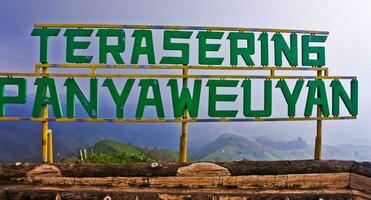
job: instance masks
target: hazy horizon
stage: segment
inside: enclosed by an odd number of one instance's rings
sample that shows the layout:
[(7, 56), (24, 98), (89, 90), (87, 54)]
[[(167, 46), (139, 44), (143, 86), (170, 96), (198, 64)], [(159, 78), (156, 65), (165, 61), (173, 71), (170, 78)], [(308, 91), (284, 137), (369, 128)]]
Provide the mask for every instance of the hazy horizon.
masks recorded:
[[(55, 2), (44, 0), (29, 1), (25, 0), (15, 1), (5, 0), (0, 2), (0, 23), (1, 27), (0, 36), (0, 71), (32, 72), (34, 64), (38, 62), (39, 56), (39, 42), (38, 38), (30, 36), (34, 23), (89, 23), (122, 24), (175, 25), (220, 26), (269, 28), (286, 28), (330, 31), (330, 34), (325, 44), (326, 50), (326, 66), (330, 68), (330, 75), (342, 75), (357, 76), (359, 81), (359, 114), (357, 120), (326, 121), (323, 124), (323, 144), (358, 144), (371, 145), (371, 135), (369, 131), (371, 127), (371, 107), (367, 105), (371, 100), (371, 96), (368, 90), (371, 83), (371, 60), (369, 56), (371, 52), (371, 41), (366, 38), (371, 34), (371, 14), (368, 10), (371, 6), (371, 2), (366, 0), (353, 1), (337, 0), (326, 1), (316, 0), (295, 1), (289, 0), (273, 1), (263, 0), (245, 1), (241, 0), (229, 1), (214, 0), (202, 1), (173, 1), (169, 0), (149, 1), (142, 0), (134, 1), (81, 1), (71, 0)], [(221, 124), (217, 123), (191, 124), (190, 129), (191, 137), (197, 137), (191, 131), (201, 128), (213, 132), (217, 135), (225, 133), (232, 133), (246, 137), (269, 134), (287, 138), (295, 138), (300, 136), (314, 143), (315, 131), (315, 122), (266, 122), (262, 123), (239, 123)], [(61, 40), (51, 44), (50, 53), (51, 59), (58, 60), (63, 58), (65, 50)], [(273, 106), (280, 112), (286, 111), (285, 102), (281, 100), (273, 100)], [(166, 94), (163, 99), (170, 100)], [(132, 99), (127, 103), (136, 101)], [(296, 109), (301, 111), (302, 107)], [(32, 86), (31, 82), (27, 83)], [(30, 94), (34, 93), (30, 90)], [(258, 91), (258, 95), (262, 93)]]

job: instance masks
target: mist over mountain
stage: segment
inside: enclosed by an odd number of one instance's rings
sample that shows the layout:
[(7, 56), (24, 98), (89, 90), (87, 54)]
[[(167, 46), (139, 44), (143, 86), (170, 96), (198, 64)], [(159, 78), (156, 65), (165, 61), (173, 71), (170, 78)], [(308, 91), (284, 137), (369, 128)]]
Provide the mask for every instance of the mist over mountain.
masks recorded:
[[(293, 140), (284, 141), (282, 140), (276, 140), (265, 136), (249, 139), (239, 136), (231, 134), (224, 134), (212, 142), (200, 148), (194, 149), (190, 149), (189, 152), (191, 159), (195, 160), (199, 160), (217, 162), (239, 160), (245, 159), (250, 160), (288, 160), (309, 159), (313, 159), (314, 148), (306, 142), (300, 137)], [(371, 160), (371, 146), (365, 146), (349, 145), (347, 149), (345, 145), (337, 146), (323, 145), (323, 159), (355, 160)]]
[(298, 137), (294, 140), (288, 141), (275, 141), (264, 136), (260, 136), (255, 139), (255, 141), (256, 143), (272, 148), (279, 150), (286, 151), (294, 149), (304, 149), (308, 148), (309, 145), (300, 137)]
[[(105, 139), (110, 139), (128, 143), (132, 143), (141, 146), (161, 147), (174, 150), (178, 148), (178, 144), (180, 129), (179, 124), (169, 123), (165, 124), (149, 123), (78, 123), (49, 122), (49, 126), (53, 131), (53, 135), (54, 153), (63, 156), (68, 156), (74, 153), (79, 149), (93, 145), (97, 141)], [(39, 161), (41, 142), (41, 123), (37, 122), (28, 122), (0, 121), (0, 161), (7, 162), (21, 160)], [(30, 95), (28, 98), (31, 100), (25, 105), (11, 105), (7, 106), (7, 116), (27, 117), (31, 116), (34, 96)], [(103, 115), (107, 115), (107, 112), (115, 112), (115, 106), (100, 102), (100, 109)], [(76, 102), (76, 116), (83, 117), (87, 117), (85, 112), (80, 104)], [(135, 113), (136, 106), (132, 105), (126, 105), (127, 113)], [(61, 94), (61, 100), (62, 108), (65, 108), (64, 96)], [(149, 116), (154, 115), (153, 110), (148, 109), (147, 113)], [(11, 95), (15, 93), (7, 91)], [(53, 116), (51, 111), (49, 116)]]
[(224, 134), (212, 142), (197, 150), (191, 151), (190, 155), (192, 159), (199, 160), (216, 161), (239, 160), (243, 159), (256, 160), (274, 160), (279, 158), (271, 149), (259, 144), (247, 139), (243, 137), (230, 134)]
[[(235, 124), (223, 124), (217, 123), (197, 124), (189, 123), (189, 146), (191, 158), (199, 160), (213, 160), (217, 161), (247, 159), (254, 160), (303, 159), (312, 159), (314, 143), (308, 143), (306, 139), (300, 137), (293, 139), (287, 136), (288, 134), (280, 134), (280, 140), (276, 140), (277, 129), (255, 128), (261, 125), (244, 128), (233, 128)], [(141, 147), (155, 147), (164, 148), (178, 152), (181, 127), (180, 123), (74, 123), (50, 122), (49, 126), (53, 131), (54, 154), (64, 158), (77, 153), (78, 149), (89, 147), (100, 140), (108, 139), (126, 143), (131, 143)], [(41, 122), (26, 122), (0, 121), (0, 162), (25, 161), (40, 161), (41, 133)], [(371, 160), (371, 155), (366, 152), (371, 152), (371, 147), (366, 145), (352, 145), (332, 146), (324, 145), (324, 159), (342, 159)], [(29, 95), (27, 105), (7, 105), (7, 116), (31, 117), (34, 95)], [(114, 117), (115, 107), (107, 101), (101, 101), (99, 110), (102, 117)], [(125, 113), (129, 116), (133, 116), (136, 110), (136, 105), (129, 103), (125, 106)], [(88, 117), (80, 104), (76, 102), (76, 117)], [(155, 117), (155, 109), (147, 108), (145, 117)], [(65, 108), (65, 96), (61, 95), (62, 110)], [(171, 103), (164, 102), (164, 107), (168, 108), (172, 106)], [(6, 91), (10, 95), (15, 95), (10, 91)], [(234, 134), (222, 135), (227, 132)], [(286, 130), (279, 130), (284, 133)]]

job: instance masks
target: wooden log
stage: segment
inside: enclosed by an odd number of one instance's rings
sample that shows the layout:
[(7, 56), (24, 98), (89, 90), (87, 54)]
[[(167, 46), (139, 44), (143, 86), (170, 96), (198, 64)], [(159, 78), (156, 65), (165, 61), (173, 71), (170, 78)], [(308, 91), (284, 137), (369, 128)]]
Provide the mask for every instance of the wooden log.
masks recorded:
[(19, 177), (23, 177), (27, 176), (27, 173), (33, 169), (37, 166), (38, 166), (37, 164), (29, 163), (17, 163), (13, 164), (0, 164), (0, 180), (3, 181), (7, 181), (11, 179), (12, 178)]
[[(342, 161), (332, 160), (324, 161), (308, 160), (286, 161), (245, 161), (214, 163), (228, 169), (232, 176), (243, 175), (267, 175), (290, 174), (321, 173), (333, 173), (350, 172), (354, 161)], [(154, 168), (149, 164), (108, 165), (78, 164), (66, 165), (68, 164), (55, 164), (60, 169), (63, 176), (72, 177), (110, 177), (119, 176), (132, 177), (145, 176), (149, 177), (154, 176), (176, 176), (177, 172), (180, 167), (188, 166), (190, 164), (167, 163), (163, 163)]]
[(126, 164), (122, 165), (116, 164), (86, 164), (80, 163), (82, 164), (55, 164), (61, 171), (63, 176), (68, 177), (127, 177), (150, 176), (176, 176), (178, 168), (183, 166), (187, 166), (186, 164), (172, 163), (162, 163), (156, 166), (150, 164), (144, 163), (146, 164)]
[(352, 190), (352, 196), (353, 198), (351, 199), (356, 200), (360, 200), (371, 199), (371, 194), (369, 193), (362, 192), (357, 190)]
[(353, 161), (324, 160), (306, 160), (284, 161), (251, 161), (244, 160), (238, 161), (221, 163), (217, 163), (217, 164), (227, 168), (233, 176), (240, 175), (267, 175), (290, 174), (294, 174), (317, 173), (333, 173), (350, 172), (351, 166), (352, 168)]
[[(370, 163), (358, 163), (351, 161), (324, 160), (322, 161), (308, 160), (286, 161), (248, 161), (244, 160), (242, 161), (215, 163), (228, 169), (232, 176), (245, 175), (267, 175), (321, 173), (335, 173), (348, 172), (352, 171), (367, 176), (371, 175), (371, 168)], [(79, 163), (77, 164), (52, 164), (60, 170), (60, 174), (65, 177), (147, 177), (170, 176), (176, 176), (179, 168), (186, 166), (190, 164), (168, 163), (162, 163), (154, 168), (151, 164), (127, 164), (123, 165), (115, 164), (104, 165)], [(11, 178), (27, 176), (28, 172), (40, 166), (36, 164), (26, 164), (17, 165), (13, 164), (0, 164), (0, 180), (8, 180)]]
[(7, 189), (7, 199), (11, 200), (16, 199), (52, 199), (54, 200), (58, 198), (62, 200), (67, 200), (71, 199), (80, 200), (86, 199), (93, 200), (123, 199), (138, 200), (154, 200), (189, 199), (212, 200), (218, 200), (233, 199), (237, 200), (242, 199), (314, 199), (330, 199), (349, 200), (351, 199), (352, 191), (348, 189), (334, 189), (312, 190), (242, 190), (224, 190), (216, 189), (212, 190), (198, 189), (183, 190), (153, 189), (142, 189), (130, 190), (122, 189), (118, 190), (90, 188), (87, 187), (81, 188), (60, 189), (52, 188), (28, 187), (26, 188), (18, 186)]
[(99, 178), (95, 177), (87, 178), (57, 177), (31, 177), (18, 179), (18, 184), (48, 186), (57, 186), (61, 187), (68, 186), (80, 186), (113, 187), (132, 187), (169, 188), (224, 188), (263, 189), (309, 189), (332, 188), (349, 188), (349, 173), (322, 173), (320, 174), (311, 174), (267, 175), (230, 176), (210, 177), (178, 177), (174, 176), (168, 177), (111, 177)]
[(371, 179), (371, 163), (369, 162), (354, 162), (354, 163), (351, 169), (351, 172), (357, 174), (362, 175), (368, 177), (370, 177)]
[[(325, 161), (303, 160), (301, 161), (242, 161), (219, 163), (215, 163), (228, 169), (233, 176), (240, 175), (266, 175), (289, 174), (319, 173), (328, 173), (349, 172), (354, 161)], [(175, 176), (178, 169), (182, 165), (176, 164), (161, 164), (155, 169), (151, 168), (147, 163), (142, 165), (120, 165), (113, 165), (105, 167), (105, 165), (96, 165), (90, 166), (88, 165), (76, 166), (77, 169), (73, 166), (67, 169), (61, 166), (59, 166), (64, 176), (85, 177), (78, 171), (83, 170), (91, 172), (90, 175), (86, 174), (86, 176), (115, 176), (111, 174), (115, 174), (121, 176)], [(112, 171), (109, 175), (106, 171)], [(94, 166), (93, 170), (89, 169)]]
[(0, 200), (7, 200), (7, 192), (4, 188), (0, 187)]
[(148, 187), (149, 185), (149, 181), (147, 177), (113, 177), (112, 180), (112, 186), (117, 187)]
[(219, 183), (219, 177), (159, 177), (155, 178), (151, 177), (149, 179), (149, 187), (153, 187), (172, 188), (203, 188), (218, 187)]
[(365, 192), (371, 194), (371, 178), (357, 174), (353, 173), (351, 173), (350, 180), (350, 187), (353, 189)]
[[(58, 186), (67, 185), (76, 185), (75, 178), (69, 177), (24, 177), (22, 178), (12, 179), (12, 183), (24, 184), (41, 185), (39, 186), (46, 185), (60, 185)], [(99, 184), (99, 182), (96, 183)]]

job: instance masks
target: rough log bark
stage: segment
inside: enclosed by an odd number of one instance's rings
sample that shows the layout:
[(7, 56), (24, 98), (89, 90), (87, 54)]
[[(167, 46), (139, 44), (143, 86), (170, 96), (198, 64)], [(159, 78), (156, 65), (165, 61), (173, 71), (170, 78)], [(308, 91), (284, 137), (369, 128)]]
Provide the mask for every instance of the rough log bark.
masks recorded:
[[(371, 177), (371, 163), (358, 163), (351, 161), (342, 161), (334, 160), (322, 161), (308, 160), (286, 161), (248, 161), (244, 160), (242, 161), (215, 163), (228, 169), (232, 176), (243, 175), (268, 175), (291, 174), (322, 173), (331, 173), (352, 172), (366, 176)], [(59, 168), (62, 176), (67, 177), (113, 177), (117, 176), (126, 177), (138, 177), (143, 176), (147, 177), (158, 176), (176, 176), (177, 172), (180, 167), (188, 166), (190, 164), (166, 163), (162, 163), (156, 167), (152, 167), (151, 164), (132, 164), (120, 165), (116, 164), (104, 165), (77, 163), (79, 164), (60, 164), (52, 164)], [(7, 180), (16, 177), (23, 177), (27, 176), (27, 173), (39, 165), (35, 164), (21, 164), (17, 166), (13, 164), (0, 164), (0, 180)]]
[(146, 177), (155, 176), (176, 176), (178, 168), (185, 166), (188, 164), (168, 163), (162, 163), (155, 167), (152, 167), (151, 164), (127, 164), (123, 165), (113, 164), (106, 165), (96, 164), (69, 164), (71, 165), (63, 164), (54, 164), (61, 170), (62, 176), (67, 177), (112, 177), (119, 176), (124, 177), (129, 177), (148, 176)]
[(20, 200), (46, 199), (55, 200), (57, 196), (62, 200), (67, 200), (72, 199), (81, 200), (85, 199), (94, 200), (123, 199), (128, 200), (159, 200), (186, 199), (215, 200), (220, 200), (233, 199), (237, 200), (252, 199), (280, 199), (284, 200), (289, 199), (313, 199), (317, 200), (321, 198), (323, 199), (338, 200), (351, 200), (351, 190), (340, 189), (308, 190), (266, 190), (262, 191), (256, 190), (235, 190), (231, 191), (221, 190), (207, 190), (203, 189), (183, 190), (179, 191), (179, 190), (150, 189), (136, 190), (137, 191), (123, 189), (119, 190), (112, 190), (85, 188), (58, 189), (52, 188), (20, 187), (14, 187), (7, 190), (7, 199), (11, 200), (15, 199)]
[(351, 169), (351, 172), (357, 174), (362, 175), (368, 177), (370, 177), (371, 179), (371, 163), (369, 162), (354, 162), (354, 163)]
[(371, 194), (369, 193), (364, 192), (356, 190), (352, 190), (352, 196), (353, 198), (351, 199), (356, 200), (360, 200), (371, 199)]
[(371, 177), (371, 164), (348, 161), (339, 161), (335, 160), (325, 161), (304, 160), (292, 161), (244, 161), (214, 163), (224, 168), (212, 166), (213, 176), (203, 170), (210, 170), (210, 167), (200, 166), (196, 165), (179, 170), (191, 164), (163, 163), (159, 165), (143, 164), (117, 165), (97, 165), (80, 163), (74, 164), (56, 164), (52, 166), (37, 164), (0, 164), (0, 200), (7, 199), (51, 199), (55, 200), (74, 199), (129, 199), (133, 200), (152, 199), (158, 200), (163, 199), (205, 199), (216, 200), (279, 199), (351, 199), (353, 194), (357, 193), (360, 198), (367, 197), (371, 187), (370, 183)]
[(234, 189), (238, 188), (251, 189), (308, 189), (331, 188), (349, 188), (350, 173), (321, 173), (319, 174), (307, 174), (285, 175), (250, 175), (246, 176), (196, 177), (127, 177), (83, 178), (61, 177), (31, 177), (19, 179), (19, 184), (31, 185), (52, 186), (66, 187), (69, 186), (86, 186), (109, 187), (134, 187), (141, 188), (145, 187), (156, 188), (227, 188)]
[(353, 189), (366, 192), (367, 193), (371, 194), (371, 178), (364, 176), (353, 173), (351, 173), (350, 180), (350, 187)]
[(353, 161), (326, 160), (319, 161), (315, 160), (306, 160), (284, 161), (251, 161), (243, 160), (239, 161), (220, 163), (216, 163), (228, 169), (232, 175), (267, 175), (290, 174), (294, 174), (317, 173), (334, 173), (349, 172), (353, 164)]
[(7, 191), (3, 188), (0, 187), (0, 200), (7, 200)]
[(39, 164), (27, 163), (17, 163), (15, 164), (0, 164), (0, 181), (6, 181), (16, 177), (25, 177), (29, 171), (30, 171), (35, 168)]

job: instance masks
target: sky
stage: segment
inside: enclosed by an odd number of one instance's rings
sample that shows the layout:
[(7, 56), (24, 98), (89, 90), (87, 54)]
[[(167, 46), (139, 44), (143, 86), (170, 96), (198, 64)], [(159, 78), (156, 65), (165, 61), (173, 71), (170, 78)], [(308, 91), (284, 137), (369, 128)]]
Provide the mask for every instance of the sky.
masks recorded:
[[(303, 0), (299, 1), (291, 0), (278, 0), (274, 1), (264, 0), (205, 0), (201, 1), (197, 0), (180, 1), (170, 0), (137, 0), (133, 1), (125, 0), (112, 0), (108, 1), (90, 0), (68, 0), (60, 1), (38, 0), (1, 0), (0, 5), (0, 71), (32, 72), (34, 64), (38, 62), (39, 54), (39, 39), (30, 36), (34, 23), (88, 23), (121, 24), (176, 25), (248, 27), (267, 28), (281, 28), (319, 30), (329, 31), (330, 34), (325, 44), (326, 50), (326, 63), (330, 70), (330, 75), (353, 75), (358, 77), (359, 83), (359, 114), (357, 120), (341, 121), (324, 121), (323, 142), (327, 144), (343, 144), (347, 143), (371, 145), (371, 108), (369, 104), (371, 97), (369, 90), (371, 71), (371, 42), (368, 38), (371, 34), (371, 2), (367, 0), (357, 0), (353, 1), (341, 0)], [(315, 127), (315, 122), (276, 122), (272, 123), (232, 123), (227, 126), (223, 124), (196, 124), (190, 126), (190, 133), (196, 126), (231, 133), (242, 135), (276, 134), (277, 137), (296, 137), (301, 136), (310, 141), (314, 141)], [(60, 60), (65, 50), (61, 40), (51, 43), (50, 52), (50, 59)], [(274, 102), (276, 109), (280, 110), (283, 103), (282, 99)], [(97, 44), (92, 44), (93, 51)]]

